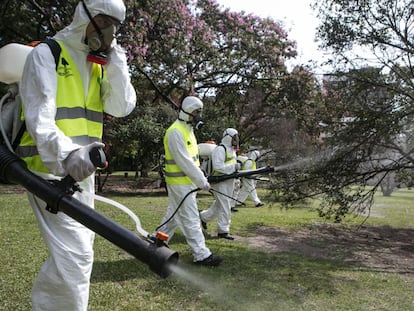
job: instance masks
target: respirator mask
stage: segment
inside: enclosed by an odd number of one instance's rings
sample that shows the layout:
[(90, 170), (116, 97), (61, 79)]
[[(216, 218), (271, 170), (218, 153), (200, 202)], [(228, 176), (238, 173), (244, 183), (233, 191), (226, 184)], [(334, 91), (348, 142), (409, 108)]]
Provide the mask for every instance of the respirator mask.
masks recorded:
[[(202, 117), (202, 111), (200, 110), (202, 109), (193, 111), (193, 113), (189, 113), (182, 109), (180, 110), (189, 116), (189, 121), (186, 121), (186, 123), (191, 124), (196, 130), (200, 130), (204, 124)], [(181, 120), (183, 119), (178, 118)]]
[(203, 127), (204, 123), (202, 117), (202, 113), (200, 110), (194, 117), (193, 115), (193, 120), (192, 122), (195, 129), (199, 130)]
[(88, 35), (87, 42), (89, 47), (91, 51), (96, 52), (104, 52), (108, 51), (114, 38), (115, 38), (116, 29), (115, 25), (112, 25), (108, 27), (103, 29), (99, 29), (100, 34), (96, 31), (94, 31)]
[(91, 15), (84, 2), (82, 0), (83, 7), (89, 18), (91, 23), (95, 30), (88, 34), (86, 38), (86, 42), (90, 50), (87, 59), (89, 61), (103, 65), (107, 64), (107, 54), (115, 37), (118, 28), (116, 24), (114, 24), (115, 19), (105, 15), (97, 15), (100, 20), (100, 24), (107, 26), (101, 29), (97, 24), (95, 20)]

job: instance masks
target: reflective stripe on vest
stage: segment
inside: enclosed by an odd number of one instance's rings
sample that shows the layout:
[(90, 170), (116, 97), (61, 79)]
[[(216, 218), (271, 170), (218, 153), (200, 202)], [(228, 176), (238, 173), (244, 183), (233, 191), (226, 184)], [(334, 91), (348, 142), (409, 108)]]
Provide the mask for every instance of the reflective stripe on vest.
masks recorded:
[[(92, 64), (92, 71), (86, 100), (85, 101), (83, 82), (75, 63), (63, 45), (58, 42), (61, 48), (57, 71), (57, 83), (56, 110), (55, 121), (57, 126), (64, 134), (72, 139), (72, 142), (81, 145), (86, 145), (95, 141), (101, 141), (103, 132), (103, 104), (101, 98), (101, 83), (103, 75), (102, 67), (97, 64)], [(15, 152), (26, 162), (29, 169), (38, 172), (49, 173), (49, 171), (42, 162), (38, 153), (35, 143), (27, 131), (23, 135), (20, 143)]]
[(188, 153), (198, 167), (200, 165), (199, 158), (199, 152), (197, 142), (194, 133), (187, 128), (185, 124), (177, 120), (168, 128), (164, 137), (165, 161), (165, 177), (166, 183), (170, 184), (181, 185), (191, 184), (193, 183), (189, 177), (185, 175), (185, 174), (176, 163), (169, 150), (168, 145), (168, 137), (171, 131), (175, 130), (179, 130), (183, 137)]
[[(237, 163), (236, 156), (235, 152), (232, 149), (231, 152), (227, 152), (227, 148), (223, 145), (220, 145), (215, 148), (222, 147), (223, 147), (225, 151), (226, 155), (225, 154), (225, 159), (224, 164), (233, 164)], [(213, 175), (222, 175), (223, 173), (221, 172), (215, 171), (213, 167)]]

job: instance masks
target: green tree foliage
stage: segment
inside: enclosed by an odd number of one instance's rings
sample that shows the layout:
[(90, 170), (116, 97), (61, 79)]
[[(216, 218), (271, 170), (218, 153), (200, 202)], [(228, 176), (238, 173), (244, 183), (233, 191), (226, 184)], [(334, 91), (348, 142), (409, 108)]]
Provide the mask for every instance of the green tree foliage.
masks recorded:
[[(108, 119), (105, 123), (106, 141), (110, 147), (109, 151), (113, 169), (138, 167), (143, 175), (158, 162), (159, 154), (162, 150), (162, 137), (166, 128), (177, 116), (177, 109), (184, 95), (193, 94), (200, 96), (205, 103), (204, 116), (206, 124), (202, 131), (196, 133), (199, 141), (211, 140), (220, 141), (224, 128), (233, 127), (239, 130), (244, 148), (255, 145), (275, 151), (272, 162), (279, 164), (310, 152), (308, 144), (313, 143), (317, 130), (318, 117), (325, 112), (321, 107), (317, 81), (307, 69), (299, 67), (289, 73), (285, 63), (296, 56), (296, 43), (290, 39), (280, 23), (269, 18), (262, 18), (242, 12), (236, 13), (222, 7), (213, 0), (188, 1), (184, 0), (160, 1), (141, 1), (125, 0), (127, 15), (117, 39), (126, 50), (132, 78), (138, 97), (137, 109), (125, 119)], [(18, 7), (14, 1), (6, 1), (1, 7), (2, 16), (8, 19), (1, 19), (0, 46), (12, 41), (25, 43), (34, 39), (41, 40), (53, 34), (71, 21), (73, 10), (78, 1), (54, 1), (26, 0)]]
[(321, 148), (325, 148), (324, 161), (320, 161), (306, 172), (306, 186), (312, 189), (312, 193), (324, 192), (326, 205), (321, 209), (321, 215), (335, 217), (338, 221), (352, 210), (360, 212), (370, 208), (374, 192), (391, 174), (401, 174), (405, 176), (413, 169), (412, 146), (413, 100), (414, 96), (413, 87), (414, 76), (411, 61), (413, 49), (412, 28), (414, 19), (412, 1), (390, 1), (386, 0), (372, 1), (349, 1), (327, 0), (314, 2), (321, 21), (318, 34), (324, 48), (330, 49), (334, 54), (331, 64), (336, 69), (335, 73), (325, 79), (325, 106), (328, 113), (323, 116), (324, 131), (329, 134)]
[(20, 1), (6, 0), (1, 2), (0, 7), (0, 46), (13, 42), (18, 43), (26, 44), (32, 41), (39, 40), (43, 40), (48, 36), (53, 36), (59, 30), (71, 22), (73, 15), (74, 9), (78, 1), (74, 0), (28, 0)]
[(141, 176), (147, 176), (149, 170), (158, 164), (160, 157), (163, 153), (163, 138), (166, 129), (165, 124), (171, 124), (175, 119), (175, 113), (169, 106), (161, 105), (156, 107), (143, 103), (139, 109), (135, 109), (133, 113), (126, 118), (118, 119), (111, 119), (106, 122), (108, 144), (109, 144), (111, 152), (111, 165), (119, 169), (140, 171)]

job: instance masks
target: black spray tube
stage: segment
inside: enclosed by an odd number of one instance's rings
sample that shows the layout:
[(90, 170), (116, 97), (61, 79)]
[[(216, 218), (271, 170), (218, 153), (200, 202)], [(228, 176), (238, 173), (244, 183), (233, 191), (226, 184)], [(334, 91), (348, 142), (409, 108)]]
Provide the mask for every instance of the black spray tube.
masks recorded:
[(19, 184), (44, 201), (52, 208), (69, 216), (127, 252), (148, 265), (152, 271), (164, 278), (168, 277), (171, 273), (171, 267), (178, 262), (178, 253), (161, 244), (155, 242), (149, 239), (145, 240), (141, 239), (131, 231), (77, 200), (60, 188), (39, 177), (28, 170), (24, 161), (8, 150), (6, 146), (0, 144), (0, 179), (6, 182)]
[(245, 177), (259, 174), (270, 173), (275, 171), (273, 167), (268, 166), (266, 167), (261, 168), (254, 170), (249, 170), (232, 173), (233, 174), (213, 175), (208, 177), (208, 181), (211, 183), (215, 183), (230, 179)]

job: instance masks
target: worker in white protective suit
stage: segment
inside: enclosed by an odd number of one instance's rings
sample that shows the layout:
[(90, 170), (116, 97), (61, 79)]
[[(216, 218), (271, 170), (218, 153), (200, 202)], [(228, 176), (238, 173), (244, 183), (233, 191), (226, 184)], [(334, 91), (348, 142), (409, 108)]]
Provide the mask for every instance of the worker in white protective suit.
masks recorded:
[[(217, 224), (218, 238), (222, 238), (230, 240), (234, 240), (234, 237), (230, 235), (231, 213), (231, 202), (234, 189), (234, 179), (228, 179), (212, 185), (212, 191), (215, 198), (214, 200), (208, 209), (200, 212), (200, 218), (204, 229), (207, 229), (207, 223), (217, 217)], [(239, 146), (239, 140), (238, 131), (233, 128), (227, 128), (223, 134), (221, 142), (212, 152), (212, 175), (230, 174), (239, 170), (241, 166), (236, 159), (236, 151)]]
[(177, 120), (168, 128), (164, 137), (165, 161), (165, 177), (168, 193), (169, 202), (166, 213), (158, 230), (168, 234), (170, 242), (177, 227), (179, 227), (191, 249), (194, 263), (207, 266), (218, 266), (224, 258), (212, 254), (205, 244), (205, 239), (201, 229), (198, 209), (196, 199), (197, 189), (210, 190), (210, 184), (200, 168), (198, 145), (194, 134), (193, 127), (197, 129), (202, 126), (202, 114), (203, 104), (201, 100), (194, 96), (187, 96), (183, 100)]
[[(125, 7), (122, 0), (90, 0), (77, 4), (72, 23), (54, 36), (61, 49), (57, 65), (49, 46), (43, 43), (35, 47), (26, 61), (20, 87), (27, 130), (21, 139), (21, 143), (16, 151), (27, 164), (30, 170), (48, 180), (58, 179), (69, 174), (76, 180), (83, 191), (74, 193), (73, 197), (94, 209), (94, 173), (96, 169), (89, 158), (89, 151), (93, 148), (105, 146), (101, 143), (104, 112), (117, 117), (126, 116), (135, 108), (136, 94), (130, 80), (125, 52), (114, 39), (119, 23), (125, 19)], [(86, 311), (88, 306), (90, 278), (94, 256), (93, 249), (94, 233), (62, 212), (55, 214), (45, 210), (46, 203), (29, 193), (29, 200), (35, 214), (43, 237), (49, 252), (49, 257), (42, 267), (32, 288), (32, 310), (39, 311), (55, 310)]]
[[(240, 205), (244, 203), (248, 196), (253, 201), (256, 207), (260, 207), (264, 205), (259, 198), (257, 194), (256, 187), (256, 179), (249, 177), (242, 177), (241, 180), (241, 187), (238, 194), (237, 198), (236, 205)], [(251, 150), (248, 154), (248, 159), (242, 163), (242, 171), (247, 170), (255, 170), (257, 161), (260, 156), (260, 152), (257, 150)]]

